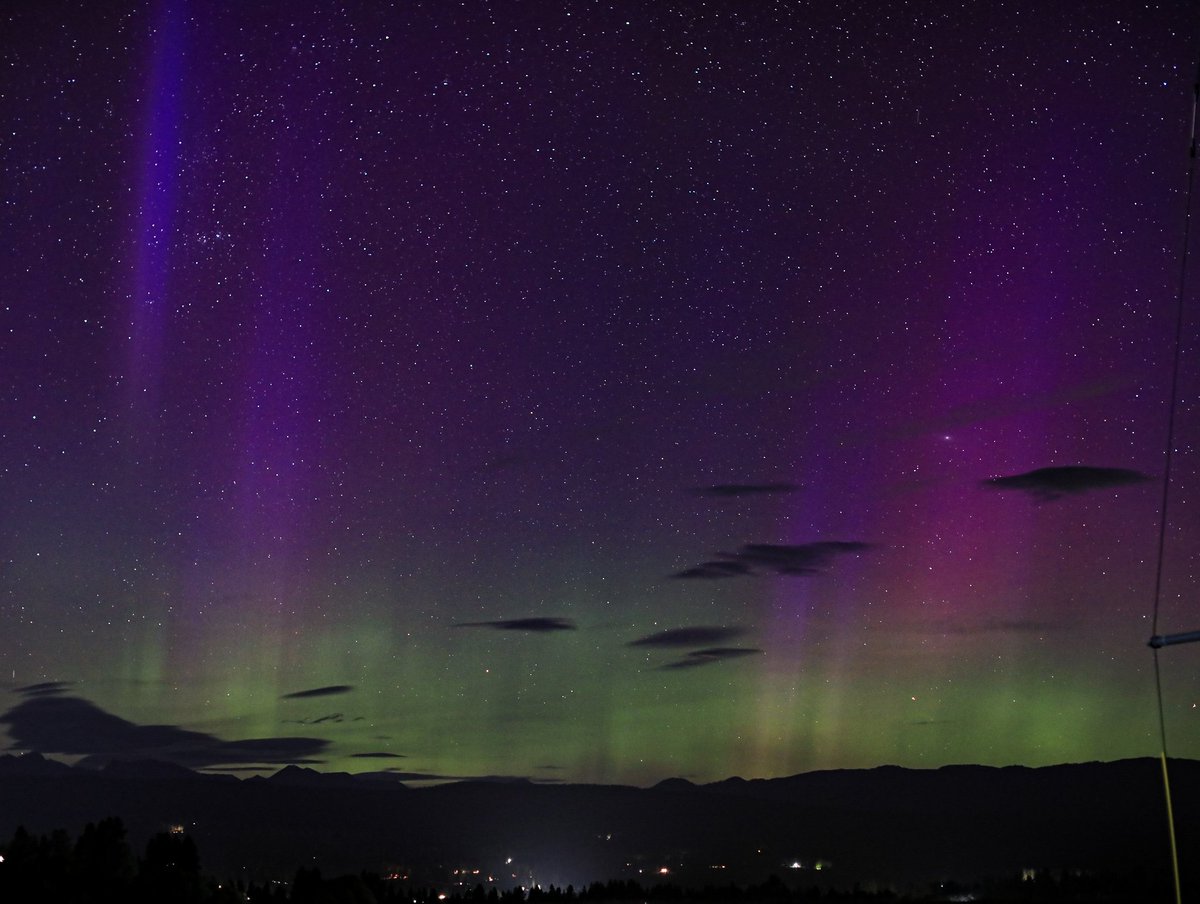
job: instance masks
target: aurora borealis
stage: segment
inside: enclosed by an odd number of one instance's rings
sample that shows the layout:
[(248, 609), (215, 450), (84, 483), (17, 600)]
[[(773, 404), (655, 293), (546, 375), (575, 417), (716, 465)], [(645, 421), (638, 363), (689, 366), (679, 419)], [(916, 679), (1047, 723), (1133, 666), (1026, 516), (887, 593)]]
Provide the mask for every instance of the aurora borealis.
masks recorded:
[[(273, 770), (290, 761), (336, 770), (647, 784), (675, 774), (699, 780), (878, 765), (1046, 764), (1158, 753), (1149, 634), (1188, 160), (1188, 129), (1200, 26), (1190, 4), (582, 2), (12, 3), (3, 11), (3, 372), (0, 396), (0, 717), (12, 748), (65, 756), (160, 756), (208, 768)], [(1189, 289), (1160, 630), (1200, 629), (1196, 305)], [(1200, 646), (1161, 651), (1170, 752), (1200, 757)], [(1103, 469), (1049, 488), (1030, 472), (1068, 466)]]

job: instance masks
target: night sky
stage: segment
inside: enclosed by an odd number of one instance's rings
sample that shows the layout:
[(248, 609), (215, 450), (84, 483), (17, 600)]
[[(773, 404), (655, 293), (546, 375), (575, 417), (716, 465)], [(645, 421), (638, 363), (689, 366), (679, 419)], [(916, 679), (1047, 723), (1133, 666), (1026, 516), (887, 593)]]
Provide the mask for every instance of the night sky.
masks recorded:
[[(0, 743), (75, 760), (146, 756), (246, 774), (300, 762), (325, 770), (647, 784), (675, 774), (699, 780), (878, 765), (1043, 764), (1158, 754), (1151, 651), (1154, 578), (1199, 26), (1190, 2), (702, 2), (92, 3), (25, 0), (0, 13), (3, 243), (0, 343)], [(1200, 630), (1199, 317), (1189, 290), (1159, 631)], [(1200, 757), (1200, 646), (1161, 651), (1170, 752)]]

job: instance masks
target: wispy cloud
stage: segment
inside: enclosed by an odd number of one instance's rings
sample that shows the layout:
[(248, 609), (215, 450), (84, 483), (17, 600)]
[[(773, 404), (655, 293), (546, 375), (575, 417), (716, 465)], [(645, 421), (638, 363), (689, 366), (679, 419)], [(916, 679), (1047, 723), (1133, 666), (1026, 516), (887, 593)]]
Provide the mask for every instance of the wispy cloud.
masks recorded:
[(627, 646), (638, 647), (682, 648), (712, 645), (741, 636), (747, 632), (745, 628), (734, 626), (694, 626), (688, 627), (669, 629), (644, 636), (629, 642)]
[(714, 664), (720, 662), (756, 655), (761, 655), (763, 650), (755, 648), (731, 647), (713, 647), (691, 651), (683, 658), (661, 666), (662, 670), (679, 670), (690, 669)]
[(405, 771), (397, 768), (387, 768), (379, 771), (383, 774), (385, 774), (399, 781), (459, 781), (464, 778), (460, 776), (430, 773)]
[(351, 754), (351, 758), (387, 759), (396, 758), (406, 758), (406, 755), (380, 751), (381, 752), (364, 752)]
[(506, 619), (487, 621), (455, 623), (452, 627), (459, 628), (482, 628), (503, 631), (512, 631), (536, 633), (547, 633), (576, 630), (576, 625), (569, 619), (553, 617), (531, 617), (529, 618)]
[(298, 724), (315, 725), (327, 723), (340, 723), (346, 720), (343, 713), (338, 712), (311, 718), (306, 718), (283, 720), (285, 723)]
[(830, 566), (837, 556), (860, 553), (870, 548), (869, 544), (857, 541), (819, 541), (814, 543), (793, 545), (783, 544), (745, 544), (736, 555), (739, 560), (748, 564), (765, 568), (786, 575), (811, 575), (820, 573)]
[(717, 553), (718, 558), (676, 573), (671, 577), (685, 579), (693, 578), (714, 579), (743, 576), (759, 571), (794, 576), (810, 576), (822, 573), (840, 556), (860, 553), (871, 548), (870, 544), (858, 541), (820, 541), (806, 544), (745, 544), (735, 553)]
[(69, 692), (76, 682), (69, 681), (48, 681), (16, 688), (15, 692), (29, 697), (62, 695)]
[(691, 493), (698, 495), (717, 498), (732, 498), (748, 496), (784, 494), (795, 492), (801, 488), (794, 484), (783, 482), (773, 482), (769, 483), (751, 483), (719, 484), (692, 488)]
[(672, 577), (680, 579), (705, 579), (709, 580), (730, 578), (751, 574), (751, 567), (746, 563), (735, 560), (714, 560), (705, 562), (673, 574)]
[(523, 783), (554, 784), (561, 782), (558, 778), (535, 777), (520, 775), (454, 775), (406, 771), (396, 768), (386, 768), (379, 771), (365, 774), (372, 776), (383, 776), (396, 781), (427, 782), (483, 782), (499, 784), (518, 784)]

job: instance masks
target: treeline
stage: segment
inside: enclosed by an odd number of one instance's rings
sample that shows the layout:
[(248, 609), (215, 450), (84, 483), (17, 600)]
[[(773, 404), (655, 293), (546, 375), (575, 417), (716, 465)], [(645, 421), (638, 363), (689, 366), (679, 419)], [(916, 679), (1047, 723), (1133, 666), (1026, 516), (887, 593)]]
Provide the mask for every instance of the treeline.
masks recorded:
[(10, 841), (0, 846), (0, 902), (45, 902), (49, 904), (293, 904), (600, 904), (604, 902), (650, 904), (888, 904), (899, 901), (1060, 902), (1125, 902), (1139, 900), (1166, 900), (1166, 887), (1151, 874), (1101, 876), (1070, 873), (1042, 873), (1033, 881), (1006, 881), (968, 888), (940, 884), (906, 898), (889, 891), (796, 889), (773, 877), (760, 884), (742, 887), (731, 885), (689, 889), (670, 884), (643, 885), (627, 879), (593, 883), (577, 890), (573, 886), (498, 889), (477, 885), (472, 889), (447, 892), (437, 888), (417, 888), (371, 873), (324, 878), (317, 868), (300, 868), (288, 882), (219, 881), (203, 874), (194, 839), (182, 833), (159, 833), (150, 838), (141, 857), (135, 855), (120, 819), (112, 818), (87, 826), (75, 841), (62, 829), (38, 837), (19, 827)]
[(52, 902), (56, 904), (159, 904), (170, 901), (191, 904), (245, 901), (234, 889), (222, 889), (201, 874), (197, 849), (192, 839), (183, 834), (160, 833), (149, 839), (142, 857), (136, 857), (127, 840), (125, 827), (119, 818), (110, 818), (87, 826), (74, 842), (63, 829), (38, 837), (19, 827), (10, 841), (0, 847), (0, 902)]
[(122, 820), (111, 818), (88, 824), (75, 841), (62, 829), (40, 837), (20, 828), (0, 849), (0, 902), (46, 902), (50, 904), (316, 904), (599, 904), (603, 902), (708, 902), (712, 904), (787, 904), (819, 900), (839, 902), (884, 900), (892, 896), (791, 890), (775, 877), (763, 884), (744, 888), (730, 886), (691, 890), (668, 884), (644, 887), (633, 881), (597, 882), (577, 890), (573, 887), (486, 889), (481, 885), (449, 893), (436, 888), (417, 888), (371, 873), (324, 878), (317, 868), (300, 868), (289, 881), (247, 882), (240, 880), (220, 882), (202, 872), (195, 840), (183, 833), (159, 833), (150, 838), (141, 857), (135, 855)]

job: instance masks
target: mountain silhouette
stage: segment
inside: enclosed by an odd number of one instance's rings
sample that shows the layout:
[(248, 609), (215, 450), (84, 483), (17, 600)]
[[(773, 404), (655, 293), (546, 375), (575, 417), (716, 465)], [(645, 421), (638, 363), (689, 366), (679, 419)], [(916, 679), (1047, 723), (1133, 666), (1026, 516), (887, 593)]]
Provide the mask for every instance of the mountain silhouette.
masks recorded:
[[(856, 882), (913, 883), (1013, 876), (1025, 870), (1168, 871), (1165, 811), (1158, 760), (1146, 759), (1040, 767), (949, 766), (936, 769), (880, 768), (813, 772), (777, 779), (730, 779), (705, 785), (672, 778), (651, 788), (473, 780), (412, 789), (380, 773), (356, 776), (288, 766), (269, 778), (238, 779), (154, 763), (114, 763), (100, 770), (68, 766), (34, 755), (0, 757), (0, 839), (10, 837), (18, 825), (43, 834), (59, 827), (76, 834), (88, 823), (114, 815), (123, 819), (135, 844), (171, 825), (182, 825), (204, 853), (206, 869), (216, 875), (257, 879), (289, 876), (300, 863), (319, 865), (326, 875), (403, 866), (414, 882), (440, 883), (448, 865), (474, 865), (502, 886), (530, 881), (561, 885), (618, 879), (652, 880), (662, 867), (681, 885), (761, 882), (768, 876), (848, 886)], [(1200, 842), (1200, 761), (1172, 761), (1172, 783), (1180, 851), (1196, 850)]]

